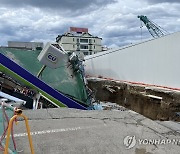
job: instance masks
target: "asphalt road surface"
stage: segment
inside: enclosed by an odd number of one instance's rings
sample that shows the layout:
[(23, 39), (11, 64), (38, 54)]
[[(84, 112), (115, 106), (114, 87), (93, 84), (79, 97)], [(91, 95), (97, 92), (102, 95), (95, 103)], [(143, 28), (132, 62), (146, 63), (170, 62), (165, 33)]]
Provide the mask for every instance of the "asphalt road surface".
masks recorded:
[[(60, 109), (53, 109), (31, 110), (25, 111), (22, 113), (29, 118), (29, 122), (34, 148), (35, 154), (170, 154), (179, 154), (180, 144), (180, 124), (173, 122), (167, 122), (153, 121), (139, 114), (129, 110), (121, 111), (87, 111), (72, 109), (62, 108)], [(26, 154), (30, 153), (29, 145), (25, 127), (24, 121), (19, 121), (14, 130), (17, 147), (20, 154)]]

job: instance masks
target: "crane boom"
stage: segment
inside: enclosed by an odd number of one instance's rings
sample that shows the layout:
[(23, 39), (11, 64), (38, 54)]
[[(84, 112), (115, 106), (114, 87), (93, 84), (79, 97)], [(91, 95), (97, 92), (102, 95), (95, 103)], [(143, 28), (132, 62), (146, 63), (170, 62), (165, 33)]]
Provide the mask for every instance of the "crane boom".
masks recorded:
[(141, 19), (140, 20), (144, 23), (148, 30), (151, 35), (155, 38), (157, 38), (165, 35), (168, 33), (166, 31), (156, 24), (148, 19), (147, 16), (141, 15), (140, 15), (137, 17)]

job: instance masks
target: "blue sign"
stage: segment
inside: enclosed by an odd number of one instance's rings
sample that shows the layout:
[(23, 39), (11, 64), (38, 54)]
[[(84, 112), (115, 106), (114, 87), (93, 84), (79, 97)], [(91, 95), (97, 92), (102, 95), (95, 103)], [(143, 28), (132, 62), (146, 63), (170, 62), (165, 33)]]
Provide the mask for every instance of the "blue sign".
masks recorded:
[(55, 63), (57, 62), (57, 57), (50, 53), (47, 54), (47, 59), (52, 62)]

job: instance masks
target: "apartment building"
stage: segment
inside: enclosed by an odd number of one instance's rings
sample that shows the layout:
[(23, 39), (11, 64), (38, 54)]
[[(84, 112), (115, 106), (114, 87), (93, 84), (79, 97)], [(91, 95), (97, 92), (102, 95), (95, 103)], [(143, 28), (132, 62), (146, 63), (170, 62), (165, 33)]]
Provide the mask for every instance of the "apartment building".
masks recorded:
[(66, 52), (71, 52), (75, 51), (80, 53), (81, 52), (85, 54), (83, 55), (91, 55), (102, 51), (102, 38), (100, 38), (96, 36), (94, 36), (89, 33), (87, 28), (82, 28), (70, 27), (70, 31), (62, 35), (58, 35), (58, 38), (57, 36), (56, 40), (59, 44), (63, 46), (64, 50), (68, 51)]

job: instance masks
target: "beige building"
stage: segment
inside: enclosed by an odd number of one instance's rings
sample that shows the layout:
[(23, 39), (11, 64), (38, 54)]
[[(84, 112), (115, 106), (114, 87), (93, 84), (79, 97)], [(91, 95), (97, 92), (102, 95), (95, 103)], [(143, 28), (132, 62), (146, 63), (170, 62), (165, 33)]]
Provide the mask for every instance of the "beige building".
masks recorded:
[(63, 46), (64, 50), (68, 51), (66, 52), (71, 52), (75, 51), (79, 53), (84, 53), (84, 55), (91, 55), (102, 51), (102, 43), (101, 45), (102, 38), (97, 37), (93, 36), (89, 33), (88, 34), (88, 30), (84, 31), (82, 29), (84, 28), (76, 28), (76, 30), (71, 31), (71, 27), (70, 30), (70, 32), (68, 32), (62, 35), (58, 35), (58, 38), (57, 36), (56, 40), (59, 44)]

